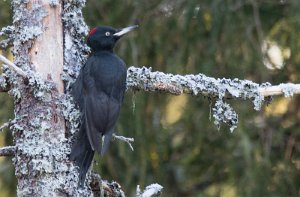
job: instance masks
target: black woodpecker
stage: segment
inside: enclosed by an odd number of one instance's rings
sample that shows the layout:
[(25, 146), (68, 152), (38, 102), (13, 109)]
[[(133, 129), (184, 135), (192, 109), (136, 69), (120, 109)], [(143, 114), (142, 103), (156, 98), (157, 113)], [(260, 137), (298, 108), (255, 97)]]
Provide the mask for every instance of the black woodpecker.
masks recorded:
[(92, 55), (88, 58), (86, 64), (82, 67), (78, 77), (73, 85), (71, 93), (81, 112), (81, 125), (75, 142), (72, 147), (70, 158), (71, 160), (75, 161), (75, 165), (79, 167), (79, 187), (83, 187), (86, 175), (94, 156), (94, 151), (97, 151), (102, 157), (107, 150), (110, 142), (123, 100), (124, 94), (126, 87), (126, 77), (127, 75), (126, 66), (123, 60), (118, 57), (114, 52), (113, 49), (117, 41), (125, 34), (138, 27), (136, 24), (122, 29), (117, 29), (107, 26), (100, 26), (92, 29), (88, 35), (87, 40), (87, 44), (92, 50)]

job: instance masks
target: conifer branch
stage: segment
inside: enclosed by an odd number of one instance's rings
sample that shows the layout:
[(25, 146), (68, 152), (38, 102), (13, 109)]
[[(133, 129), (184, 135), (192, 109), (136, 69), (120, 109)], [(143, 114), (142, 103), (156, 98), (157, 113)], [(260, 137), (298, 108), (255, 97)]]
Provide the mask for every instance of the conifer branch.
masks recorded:
[(25, 78), (27, 78), (27, 74), (21, 69), (14, 64), (14, 63), (10, 61), (2, 55), (0, 53), (0, 61), (1, 61), (5, 64), (12, 69), (21, 76)]
[(295, 94), (300, 94), (300, 84), (285, 83), (287, 84), (281, 83), (283, 84), (268, 87), (260, 88), (259, 91), (262, 96), (267, 97), (265, 96), (270, 96), (283, 95), (287, 97), (292, 96)]
[(15, 146), (8, 146), (4, 147), (1, 147), (0, 150), (0, 156), (13, 156), (15, 154), (16, 148)]
[(5, 123), (1, 126), (0, 127), (0, 132), (4, 131), (3, 130), (11, 125), (11, 121), (9, 121)]
[(132, 151), (134, 151), (134, 149), (131, 143), (132, 142), (134, 142), (134, 138), (130, 138), (122, 136), (118, 136), (114, 134), (113, 135), (114, 138), (127, 143)]
[(139, 90), (154, 92), (164, 92), (176, 95), (179, 95), (184, 93), (196, 96), (202, 95), (212, 97), (222, 97), (228, 94), (232, 97), (252, 100), (255, 97), (260, 96), (264, 97), (280, 95), (291, 96), (294, 94), (300, 94), (300, 84), (295, 84), (289, 83), (272, 86), (268, 83), (259, 84), (248, 80), (232, 79), (218, 78), (208, 77), (202, 74), (177, 75), (155, 71), (154, 73), (151, 68), (141, 67), (143, 68), (131, 67), (127, 71), (127, 87), (134, 91), (141, 91)]

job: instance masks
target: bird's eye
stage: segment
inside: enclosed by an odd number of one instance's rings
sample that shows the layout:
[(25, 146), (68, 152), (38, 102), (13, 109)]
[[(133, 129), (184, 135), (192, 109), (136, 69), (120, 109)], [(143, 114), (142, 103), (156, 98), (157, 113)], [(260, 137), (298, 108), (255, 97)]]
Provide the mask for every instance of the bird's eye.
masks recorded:
[(108, 36), (110, 35), (110, 32), (106, 32), (105, 35)]

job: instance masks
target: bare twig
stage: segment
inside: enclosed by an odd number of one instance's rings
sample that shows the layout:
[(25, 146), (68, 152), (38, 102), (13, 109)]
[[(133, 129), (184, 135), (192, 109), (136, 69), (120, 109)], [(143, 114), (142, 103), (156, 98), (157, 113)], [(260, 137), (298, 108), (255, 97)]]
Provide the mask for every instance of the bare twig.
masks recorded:
[(25, 78), (27, 78), (27, 74), (21, 69), (18, 67), (13, 63), (6, 58), (2, 55), (0, 53), (0, 61), (1, 61), (11, 68), (12, 69), (21, 76)]
[(0, 132), (4, 131), (3, 130), (11, 125), (11, 121), (9, 121), (5, 123), (1, 126), (0, 127)]
[(289, 96), (293, 96), (293, 94), (300, 94), (300, 84), (294, 84), (288, 83), (286, 84), (282, 84), (274, 86), (262, 88), (259, 89), (260, 94), (265, 97), (267, 96), (282, 95)]
[(16, 147), (14, 146), (8, 146), (4, 147), (1, 147), (0, 150), (0, 156), (13, 156), (15, 153)]
[(126, 142), (129, 146), (132, 151), (134, 151), (134, 149), (131, 143), (132, 142), (134, 142), (134, 138), (129, 138), (122, 136), (118, 136), (114, 134), (113, 135), (114, 138), (119, 140), (122, 141)]

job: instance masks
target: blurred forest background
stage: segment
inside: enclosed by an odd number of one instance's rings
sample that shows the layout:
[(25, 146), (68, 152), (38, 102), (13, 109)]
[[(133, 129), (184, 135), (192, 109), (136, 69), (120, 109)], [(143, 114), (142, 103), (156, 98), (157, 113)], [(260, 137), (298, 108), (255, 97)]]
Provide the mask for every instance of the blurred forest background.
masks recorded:
[[(94, 170), (100, 173), (103, 179), (118, 181), (128, 196), (134, 196), (136, 185), (144, 186), (156, 182), (164, 186), (163, 196), (194, 196), (198, 197), (207, 196), (237, 197), (270, 196), (286, 197), (300, 196), (300, 100), (298, 95), (292, 98), (276, 97), (270, 105), (266, 106), (259, 112), (255, 111), (251, 102), (229, 100), (239, 115), (239, 126), (233, 133), (224, 125), (218, 130), (210, 119), (210, 101), (203, 97), (193, 97), (189, 95), (175, 96), (157, 93), (137, 92), (127, 92), (125, 101), (117, 127), (118, 134), (135, 138), (133, 153), (125, 143), (112, 141), (108, 155), (94, 163)], [(117, 54), (124, 59), (128, 66), (148, 66), (160, 71), (181, 74), (194, 74), (201, 73), (213, 77), (219, 77), (248, 79), (258, 83), (269, 82), (275, 85), (281, 83), (300, 83), (300, 0), (141, 0), (88, 0), (84, 12), (85, 20), (89, 26), (106, 25), (117, 27), (124, 27), (131, 24), (139, 24), (140, 28), (122, 39), (116, 48)], [(15, 196), (16, 187), (11, 158), (0, 158), (0, 196)], [(6, 122), (9, 118), (13, 118), (12, 101), (4, 92), (0, 94), (0, 123)], [(0, 27), (11, 23), (12, 12), (8, 1), (0, 0)], [(0, 146), (13, 143), (9, 132), (0, 133)]]

